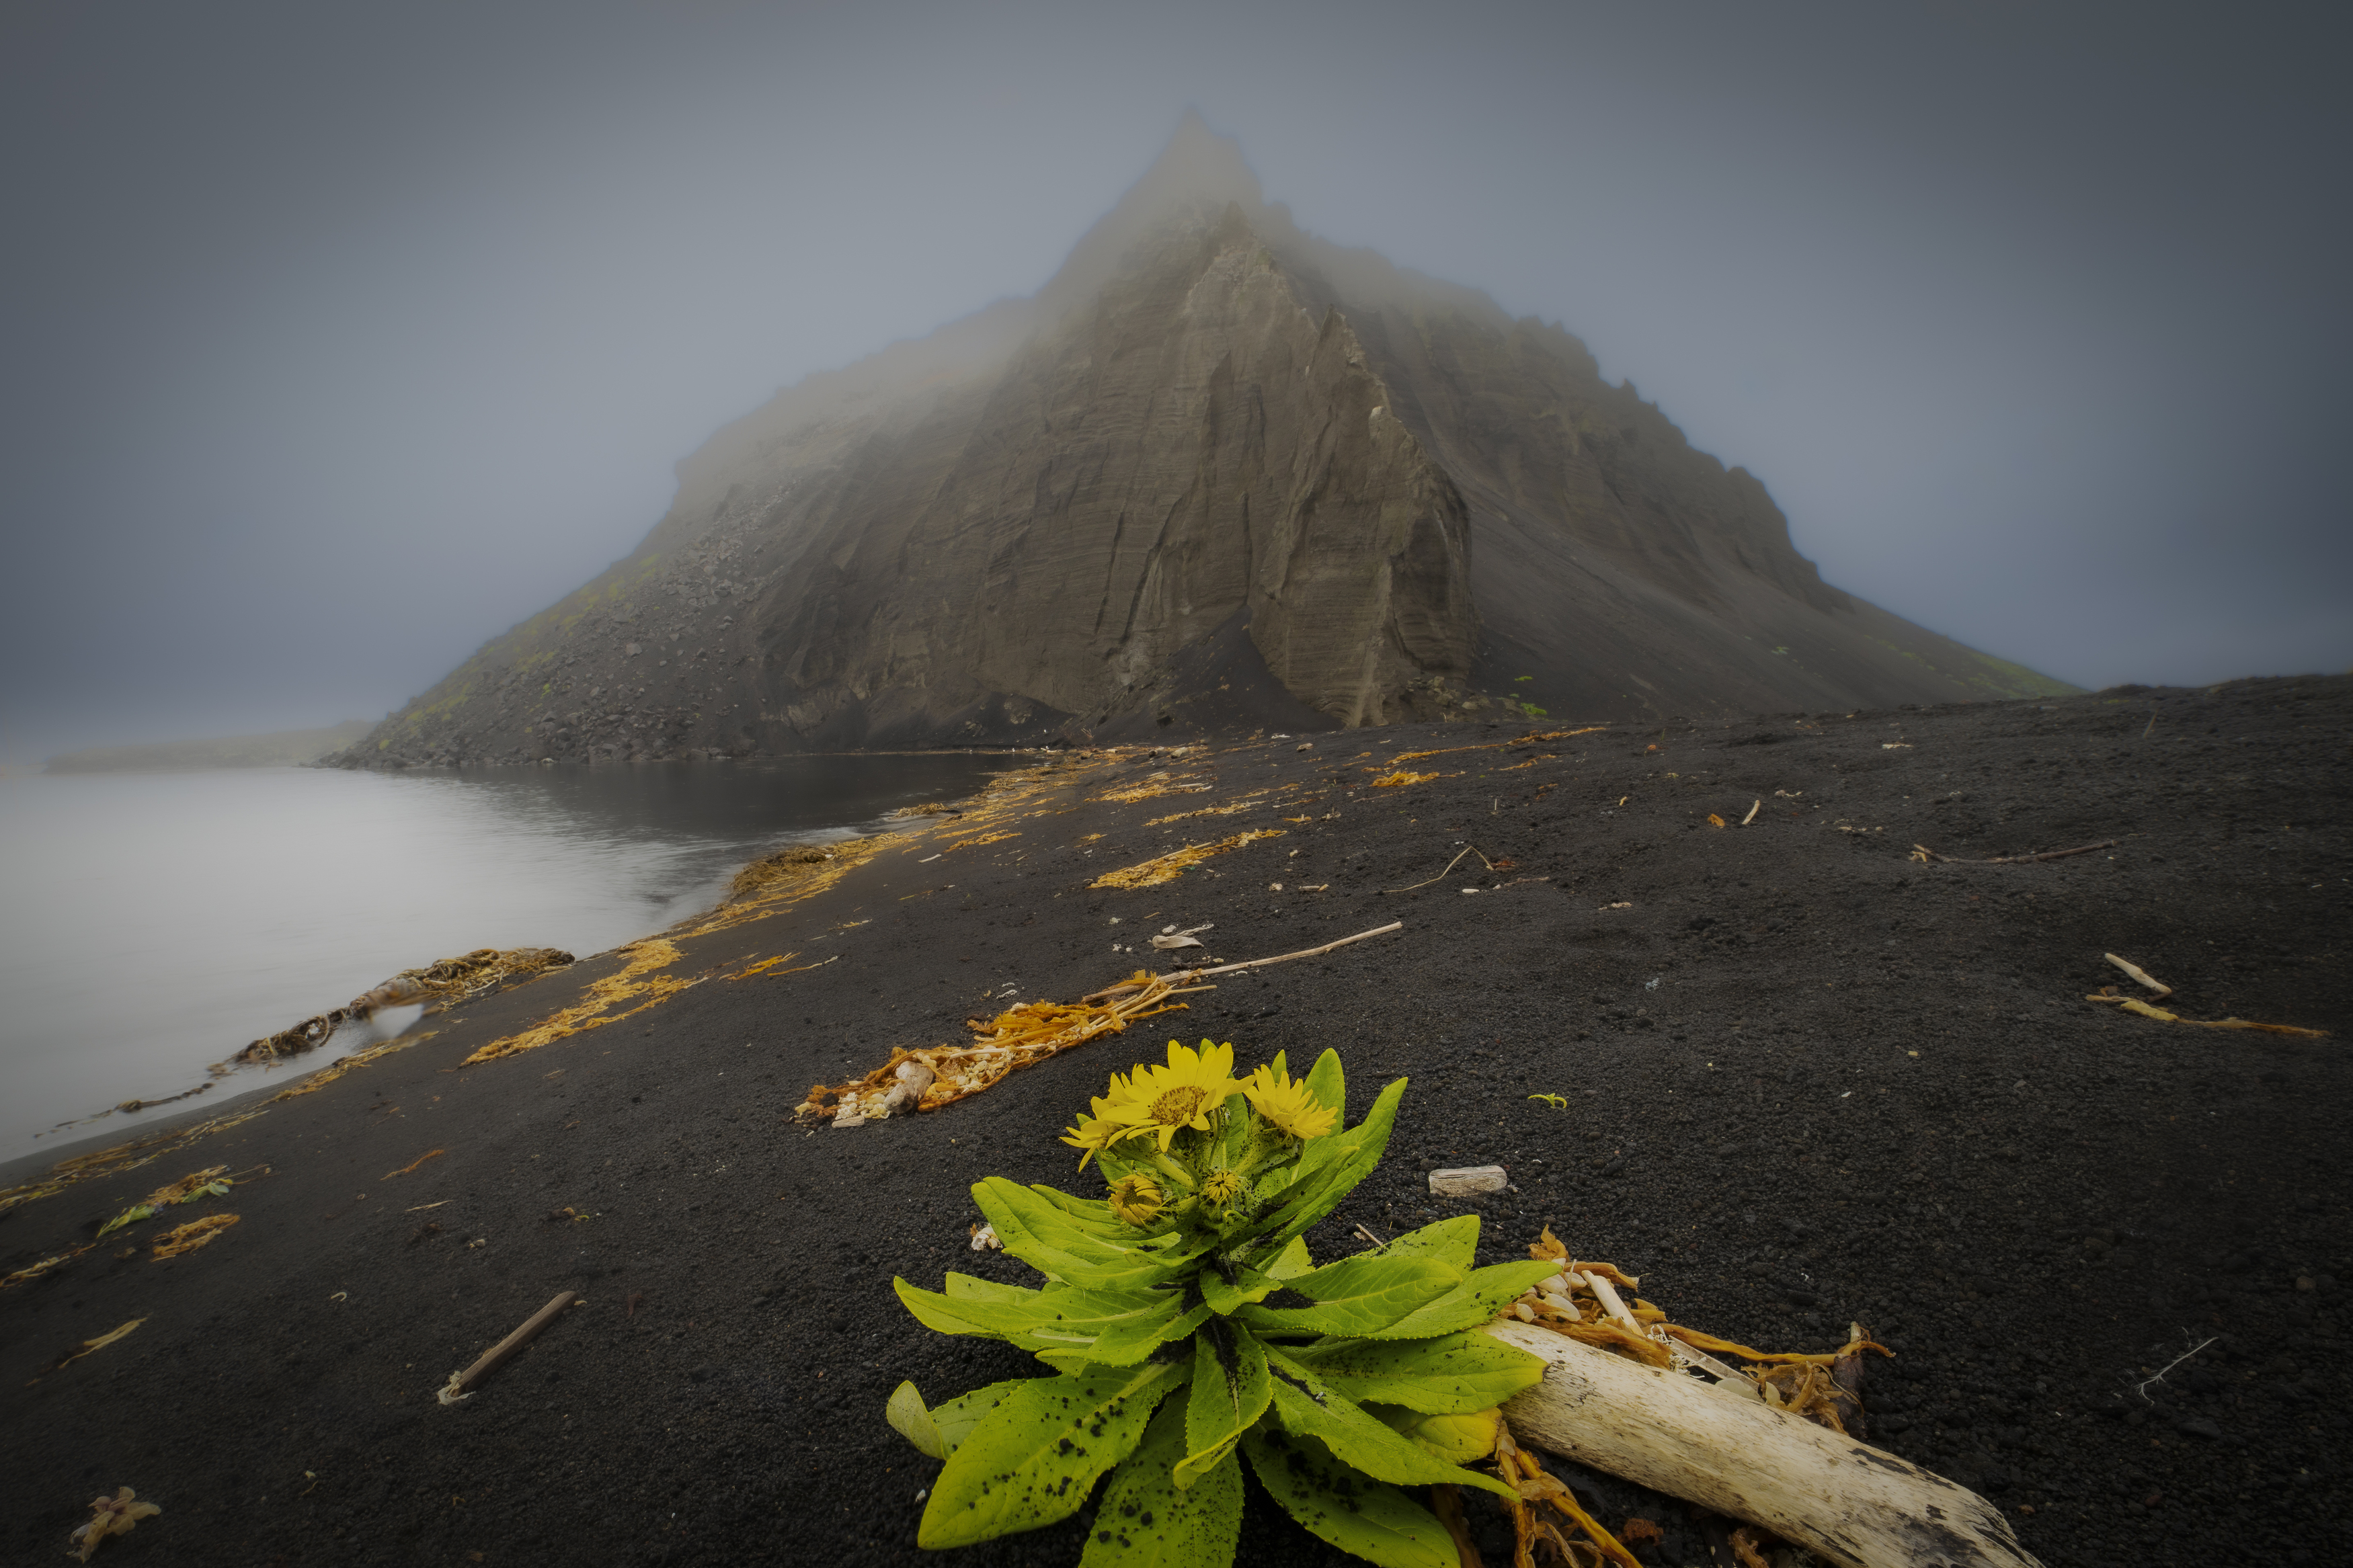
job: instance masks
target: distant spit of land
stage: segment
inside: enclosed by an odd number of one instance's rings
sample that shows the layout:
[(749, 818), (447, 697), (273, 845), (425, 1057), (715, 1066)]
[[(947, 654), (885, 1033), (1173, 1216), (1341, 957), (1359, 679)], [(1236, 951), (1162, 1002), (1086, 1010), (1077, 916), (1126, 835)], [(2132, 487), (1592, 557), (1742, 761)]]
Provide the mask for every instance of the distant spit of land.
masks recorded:
[(83, 749), (49, 758), (44, 771), (50, 773), (148, 772), (298, 765), (355, 744), (374, 728), (369, 721), (348, 721), (332, 726), (249, 735)]

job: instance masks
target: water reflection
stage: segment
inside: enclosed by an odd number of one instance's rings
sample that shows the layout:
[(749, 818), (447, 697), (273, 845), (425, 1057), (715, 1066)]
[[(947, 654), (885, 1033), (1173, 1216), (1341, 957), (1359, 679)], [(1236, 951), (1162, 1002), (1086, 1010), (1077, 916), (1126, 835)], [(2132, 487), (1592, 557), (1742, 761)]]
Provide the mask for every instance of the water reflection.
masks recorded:
[[(797, 759), (763, 764), (581, 766), (385, 775), (280, 769), (175, 774), (0, 778), (0, 1083), (5, 1083), (0, 1160), (36, 1150), (44, 1129), (124, 1100), (174, 1095), (248, 1040), (342, 1003), (400, 970), (481, 946), (557, 945), (585, 955), (635, 938), (715, 901), (736, 866), (776, 844), (858, 833), (895, 806), (970, 794), (986, 775), (1017, 759), (952, 756)], [(353, 1030), (290, 1070), (306, 1070), (373, 1037)], [(185, 1103), (53, 1135), (52, 1142), (190, 1108)]]

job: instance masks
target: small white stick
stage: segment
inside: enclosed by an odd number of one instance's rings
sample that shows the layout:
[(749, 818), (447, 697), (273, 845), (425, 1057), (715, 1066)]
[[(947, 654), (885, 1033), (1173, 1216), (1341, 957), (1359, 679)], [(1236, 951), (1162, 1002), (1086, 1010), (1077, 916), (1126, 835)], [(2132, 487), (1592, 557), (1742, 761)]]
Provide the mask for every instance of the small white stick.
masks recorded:
[(2161, 1383), (2171, 1371), (2215, 1342), (2215, 1337), (2209, 1337), (2174, 1359), (2156, 1373), (2136, 1384), (2135, 1392), (2147, 1403), (2153, 1404), (2146, 1393), (2147, 1388), (2155, 1384)]
[(1402, 929), (1402, 921), (1393, 922), (1313, 948), (1259, 960), (1188, 972), (1187, 978), (1197, 978), (1238, 972), (1293, 960), (1320, 955), (1343, 946)]
[(2170, 996), (2173, 993), (2171, 987), (2158, 981), (2132, 963), (2114, 953), (2104, 953), (2105, 960), (2117, 967), (2135, 981), (2159, 996)]
[(1754, 820), (1761, 807), (1761, 796), (1754, 801), (1749, 811), (1742, 819), (1741, 826), (1745, 826), (1750, 825)]

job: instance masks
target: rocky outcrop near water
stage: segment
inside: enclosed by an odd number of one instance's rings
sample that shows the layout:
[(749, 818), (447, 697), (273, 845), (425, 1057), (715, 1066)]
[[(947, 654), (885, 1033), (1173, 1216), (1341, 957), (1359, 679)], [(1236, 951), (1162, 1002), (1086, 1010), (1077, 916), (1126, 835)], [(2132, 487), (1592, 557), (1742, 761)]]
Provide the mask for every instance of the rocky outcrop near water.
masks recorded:
[(1073, 741), (1255, 728), (1313, 730), (1535, 710), (1583, 719), (1819, 709), (2054, 693), (2073, 689), (1919, 628), (1823, 583), (1760, 481), (1699, 451), (1630, 384), (1609, 385), (1583, 344), (1556, 325), (1510, 318), (1483, 295), (1307, 236), (1261, 196), (1236, 146), (1189, 118), (1164, 155), (1039, 291), (784, 391), (681, 463), (676, 502), (635, 553), (488, 646), (343, 757), (351, 765), (602, 760)]

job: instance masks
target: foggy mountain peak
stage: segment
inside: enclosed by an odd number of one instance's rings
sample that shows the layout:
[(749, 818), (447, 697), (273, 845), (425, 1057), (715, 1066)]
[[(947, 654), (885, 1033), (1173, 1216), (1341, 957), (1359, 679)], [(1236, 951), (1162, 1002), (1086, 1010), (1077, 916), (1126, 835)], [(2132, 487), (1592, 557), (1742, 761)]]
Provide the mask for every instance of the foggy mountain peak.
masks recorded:
[(1040, 289), (787, 389), (681, 463), (677, 500), (638, 551), (546, 612), (492, 642), (350, 754), (354, 763), (630, 759), (1154, 735), (1264, 727), (1294, 731), (1496, 714), (1626, 719), (2008, 697), (2067, 688), (1921, 629), (1822, 583), (1761, 483), (1697, 450), (1629, 384), (1608, 385), (1583, 343), (1557, 327), (1511, 319), (1486, 296), (1307, 236), (1262, 199), (1238, 145), (1188, 113), (1166, 149)]

